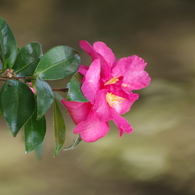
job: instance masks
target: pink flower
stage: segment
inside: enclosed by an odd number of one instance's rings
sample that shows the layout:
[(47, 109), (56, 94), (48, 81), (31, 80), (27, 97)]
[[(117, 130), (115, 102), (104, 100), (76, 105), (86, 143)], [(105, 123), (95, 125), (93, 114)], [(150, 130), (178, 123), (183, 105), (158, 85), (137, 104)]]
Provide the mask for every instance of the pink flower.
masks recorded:
[(92, 57), (92, 62), (89, 68), (87, 66), (81, 65), (79, 69), (79, 72), (84, 75), (83, 82), (81, 89), (84, 95), (89, 102), (78, 102), (62, 100), (62, 102), (69, 112), (76, 126), (73, 131), (73, 133), (77, 134), (79, 133), (83, 141), (89, 142), (93, 142), (103, 137), (108, 133), (109, 129), (108, 121), (113, 120), (116, 125), (117, 125), (120, 132), (121, 137), (125, 131), (127, 133), (132, 133), (132, 128), (126, 119), (120, 115), (129, 111), (133, 102), (139, 98), (138, 94), (132, 93), (132, 90), (137, 90), (147, 86), (151, 82), (147, 72), (144, 71), (146, 64), (141, 58), (136, 55), (116, 60), (115, 56), (111, 49), (102, 42), (95, 42), (92, 47), (87, 41), (80, 41), (80, 45), (83, 50), (87, 52), (88, 55)]

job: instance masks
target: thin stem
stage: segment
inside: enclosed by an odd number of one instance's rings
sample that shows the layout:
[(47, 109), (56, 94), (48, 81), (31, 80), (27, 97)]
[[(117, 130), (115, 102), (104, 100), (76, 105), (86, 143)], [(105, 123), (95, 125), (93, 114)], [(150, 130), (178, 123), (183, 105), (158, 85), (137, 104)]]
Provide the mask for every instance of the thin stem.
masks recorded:
[(8, 80), (4, 78), (0, 78), (0, 81), (6, 81)]
[(7, 80), (14, 79), (15, 80), (28, 79), (34, 80), (36, 78), (32, 77), (11, 77), (1, 76), (0, 79)]
[(68, 88), (52, 88), (52, 91), (57, 91), (64, 92), (68, 92)]
[[(5, 81), (13, 79), (18, 80), (25, 79), (29, 79), (33, 80), (36, 78), (32, 77), (10, 77), (12, 78), (6, 77), (0, 77), (0, 81)], [(53, 88), (52, 91), (67, 92), (68, 92), (68, 88)]]

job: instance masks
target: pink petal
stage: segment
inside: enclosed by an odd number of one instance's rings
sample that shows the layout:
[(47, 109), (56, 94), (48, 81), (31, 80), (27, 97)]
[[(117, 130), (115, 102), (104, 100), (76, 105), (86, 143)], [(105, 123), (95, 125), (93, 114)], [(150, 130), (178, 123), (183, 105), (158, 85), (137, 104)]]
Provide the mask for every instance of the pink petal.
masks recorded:
[(112, 70), (112, 75), (113, 77), (118, 76), (123, 76), (123, 86), (125, 86), (124, 91), (131, 90), (137, 90), (145, 87), (149, 85), (151, 79), (150, 78), (147, 72), (144, 71), (146, 64), (143, 59), (135, 55), (130, 57), (125, 58), (121, 58), (116, 64)]
[(133, 130), (131, 126), (126, 119), (121, 116), (115, 112), (111, 113), (113, 114), (113, 120), (116, 125), (118, 128), (120, 132), (120, 137), (122, 136), (124, 132), (128, 133), (128, 134), (132, 133)]
[(138, 90), (148, 86), (151, 80), (151, 79), (148, 74), (147, 72), (143, 71), (131, 71), (133, 72), (128, 72), (124, 75), (123, 84), (124, 86), (128, 86), (123, 88), (125, 90), (123, 91), (128, 90)]
[(122, 108), (119, 108), (117, 113), (122, 114), (123, 114), (129, 111), (134, 102), (139, 98), (139, 95), (135, 93), (130, 93), (123, 103), (121, 107)]
[(147, 64), (148, 63), (145, 63), (143, 59), (135, 55), (134, 55), (132, 56), (131, 56), (124, 58), (119, 59), (116, 63), (113, 69), (113, 73), (117, 75), (123, 75), (127, 70), (130, 71), (139, 71), (144, 70), (144, 69)]
[(135, 100), (137, 100), (139, 96), (137, 95), (139, 94), (134, 94), (132, 95), (133, 96), (129, 95), (129, 99), (125, 99), (121, 104), (117, 104), (113, 105), (112, 109), (113, 108), (118, 114), (123, 114), (129, 111), (131, 107)]
[(95, 111), (100, 120), (104, 121), (108, 121), (112, 119), (112, 116), (110, 112), (110, 105), (109, 107), (107, 100), (106, 102), (106, 98), (107, 90), (105, 89), (98, 91), (95, 101), (93, 108)]
[(85, 75), (87, 71), (87, 70), (90, 68), (84, 65), (80, 65), (78, 71), (80, 73), (83, 75)]
[[(110, 75), (111, 69), (112, 66), (115, 60), (114, 54), (112, 53), (111, 49), (107, 47), (104, 43), (100, 42), (94, 43), (95, 48), (94, 48), (86, 41), (83, 40), (79, 42), (80, 46), (88, 55), (92, 57), (92, 61), (94, 61), (96, 59), (100, 59), (101, 61), (101, 78), (104, 80), (108, 79)], [(96, 43), (97, 43), (97, 49), (96, 47)], [(100, 48), (102, 45), (102, 49)], [(96, 52), (95, 47), (97, 50)]]
[(34, 94), (36, 94), (36, 92), (34, 88), (32, 86), (32, 82), (26, 82), (27, 85), (28, 83), (29, 87)]
[(78, 124), (75, 128), (73, 132), (76, 133), (74, 134), (80, 133), (80, 135), (83, 141), (88, 142), (94, 142), (103, 137), (107, 134), (109, 130), (109, 126), (108, 126), (107, 122), (100, 121), (95, 112), (91, 111), (87, 119), (84, 121)]
[(89, 101), (93, 103), (96, 96), (97, 92), (100, 88), (100, 68), (101, 68), (100, 64), (100, 60), (98, 59), (97, 59), (93, 61), (88, 70), (86, 74), (84, 79), (85, 79), (82, 85), (81, 89), (84, 95)]
[(120, 100), (118, 104), (113, 104), (112, 108), (116, 110), (115, 111), (119, 114), (123, 114), (129, 111), (132, 105), (139, 97), (139, 95), (135, 93), (133, 93), (130, 91), (129, 90), (126, 94), (123, 90), (123, 88), (119, 87), (116, 85), (110, 85), (109, 88), (109, 90), (112, 94), (122, 98), (124, 98), (124, 99), (120, 104)]
[(105, 60), (109, 65), (110, 69), (112, 67), (116, 59), (114, 53), (112, 51), (105, 43), (101, 42), (95, 42), (93, 45), (93, 47), (97, 53), (99, 53)]
[(96, 51), (94, 49), (87, 41), (83, 40), (82, 39), (79, 43), (80, 47), (90, 56), (92, 57), (92, 61), (95, 59), (99, 58)]
[(75, 124), (77, 124), (85, 120), (86, 120), (87, 117), (90, 111), (92, 106), (90, 102), (78, 102), (70, 101), (66, 101), (66, 99), (64, 99), (61, 101), (63, 105), (67, 108), (70, 115)]

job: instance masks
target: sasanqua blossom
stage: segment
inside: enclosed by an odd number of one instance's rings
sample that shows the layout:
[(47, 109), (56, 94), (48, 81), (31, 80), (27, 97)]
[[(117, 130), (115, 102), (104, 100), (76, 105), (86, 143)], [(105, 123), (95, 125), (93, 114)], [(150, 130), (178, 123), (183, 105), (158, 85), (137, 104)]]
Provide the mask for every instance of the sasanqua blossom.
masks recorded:
[(82, 92), (89, 102), (78, 102), (62, 100), (62, 102), (69, 112), (76, 126), (72, 132), (80, 135), (83, 141), (89, 142), (93, 142), (103, 137), (108, 133), (109, 129), (108, 121), (113, 120), (119, 130), (121, 137), (125, 131), (127, 133), (132, 133), (132, 128), (126, 119), (121, 116), (123, 114), (129, 111), (133, 102), (139, 98), (138, 94), (132, 92), (132, 90), (138, 90), (147, 86), (150, 82), (150, 78), (147, 72), (144, 71), (146, 64), (143, 59), (135, 55), (117, 60), (116, 59), (114, 54), (110, 48), (103, 42), (95, 42), (92, 47), (87, 41), (80, 41), (80, 46), (88, 55), (92, 57), (92, 62), (89, 67), (81, 65), (78, 71), (85, 76), (83, 78), (83, 83), (81, 88)]

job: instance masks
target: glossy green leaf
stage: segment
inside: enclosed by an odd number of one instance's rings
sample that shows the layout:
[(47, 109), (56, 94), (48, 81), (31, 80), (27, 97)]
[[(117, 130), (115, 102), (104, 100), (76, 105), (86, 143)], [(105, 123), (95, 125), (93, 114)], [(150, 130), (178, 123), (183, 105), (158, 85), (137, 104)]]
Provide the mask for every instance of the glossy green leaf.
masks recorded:
[(37, 99), (37, 119), (39, 119), (43, 117), (51, 106), (53, 102), (54, 96), (52, 90), (50, 86), (47, 82), (43, 80), (38, 77), (36, 79), (36, 83)]
[(34, 75), (38, 76), (43, 79), (46, 80), (54, 80), (61, 79), (70, 75), (76, 72), (80, 63), (80, 58), (75, 50), (70, 47), (66, 46), (58, 46), (51, 49), (46, 53), (44, 55), (41, 59), (35, 71)]
[(0, 117), (4, 116), (3, 115), (0, 107)]
[(84, 96), (81, 90), (82, 79), (82, 75), (78, 72), (74, 74), (70, 81), (68, 85), (68, 88), (67, 101), (85, 102), (89, 102), (88, 101)]
[(1, 110), (4, 118), (11, 130), (13, 134), (13, 136), (16, 136), (18, 132), (24, 125), (29, 119), (32, 116), (35, 109), (35, 102), (34, 95), (28, 86), (24, 83), (20, 81), (12, 80), (8, 80), (4, 85), (1, 90), (0, 103)]
[(0, 58), (3, 64), (3, 70), (7, 69), (12, 67), (15, 61), (17, 54), (18, 47), (17, 49), (17, 47), (15, 38), (12, 31), (6, 22), (0, 17)]
[(36, 147), (34, 151), (37, 158), (39, 160), (42, 158), (45, 144), (44, 145), (44, 140), (37, 148)]
[(17, 75), (18, 76), (23, 77), (27, 76), (31, 76), (33, 75), (36, 68), (43, 54), (42, 53), (42, 47), (39, 43), (35, 42), (32, 42), (22, 47), (19, 51), (15, 62), (13, 67), (12, 67)]
[(25, 125), (24, 128), (25, 150), (25, 154), (27, 154), (33, 150), (34, 150), (39, 147), (42, 142), (43, 142), (46, 131), (46, 123), (45, 116), (44, 116), (38, 120), (37, 119), (36, 113), (35, 111), (32, 117), (31, 117)]
[(75, 149), (82, 140), (80, 136), (78, 136), (71, 146), (67, 148), (63, 149), (64, 151), (71, 150)]
[(61, 149), (64, 143), (65, 139), (66, 129), (63, 117), (59, 108), (56, 99), (54, 102), (53, 119), (54, 128), (55, 142), (55, 146), (56, 144), (55, 148), (54, 157), (56, 157)]
[(56, 100), (62, 104), (63, 105), (61, 102), (62, 98), (63, 100), (64, 98), (59, 92), (55, 91), (53, 93)]

